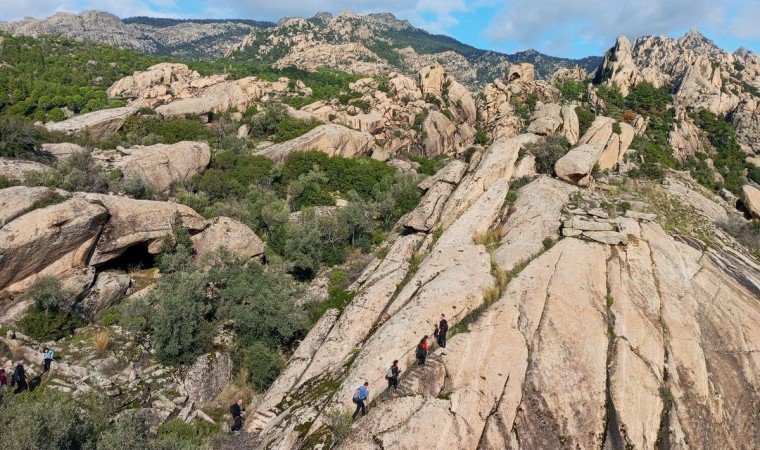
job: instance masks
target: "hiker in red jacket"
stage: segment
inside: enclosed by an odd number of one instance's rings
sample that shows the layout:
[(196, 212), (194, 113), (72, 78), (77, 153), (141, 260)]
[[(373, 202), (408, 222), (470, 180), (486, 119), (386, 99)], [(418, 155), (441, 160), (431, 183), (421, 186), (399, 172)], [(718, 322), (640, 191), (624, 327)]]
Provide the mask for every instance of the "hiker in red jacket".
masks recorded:
[(418, 345), (416, 351), (416, 356), (418, 365), (424, 365), (428, 352), (428, 335), (425, 335), (421, 340)]

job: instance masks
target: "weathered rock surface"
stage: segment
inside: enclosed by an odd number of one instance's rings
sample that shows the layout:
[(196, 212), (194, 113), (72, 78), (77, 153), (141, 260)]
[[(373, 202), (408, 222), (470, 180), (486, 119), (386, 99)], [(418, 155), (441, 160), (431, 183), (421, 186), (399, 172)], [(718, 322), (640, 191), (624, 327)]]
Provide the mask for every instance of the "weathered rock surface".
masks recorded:
[(252, 258), (264, 254), (264, 242), (248, 226), (237, 220), (223, 216), (213, 219), (207, 228), (192, 237), (193, 246), (199, 259), (205, 255), (218, 249), (223, 247), (238, 256), (246, 258)]
[(754, 186), (750, 185), (743, 185), (741, 191), (741, 198), (746, 208), (750, 213), (754, 217), (760, 219), (760, 189)]
[(295, 139), (268, 147), (259, 154), (270, 158), (277, 162), (282, 162), (290, 153), (313, 150), (321, 151), (331, 156), (337, 156), (350, 157), (362, 155), (371, 155), (375, 147), (374, 138), (370, 133), (354, 131), (338, 125), (322, 125)]
[(0, 157), (0, 176), (9, 180), (26, 181), (26, 172), (33, 172), (40, 173), (48, 171), (49, 167), (43, 164), (32, 161)]
[(102, 110), (84, 114), (59, 122), (46, 123), (45, 127), (50, 131), (57, 131), (65, 133), (69, 135), (80, 133), (87, 131), (93, 139), (101, 139), (119, 130), (127, 118), (137, 113), (138, 108), (130, 106)]
[(98, 274), (94, 285), (88, 294), (76, 307), (76, 309), (90, 319), (94, 318), (99, 312), (121, 300), (125, 295), (131, 283), (129, 276), (123, 273), (107, 271)]
[(115, 151), (107, 151), (95, 152), (94, 157), (106, 161), (106, 167), (121, 169), (126, 176), (138, 176), (161, 192), (169, 192), (174, 185), (188, 180), (195, 175), (202, 173), (209, 164), (211, 155), (210, 148), (207, 143), (201, 142), (182, 141), (174, 144), (158, 144), (150, 146), (137, 146), (126, 149), (120, 148)]
[(47, 144), (42, 144), (42, 150), (59, 161), (64, 160), (73, 155), (87, 152), (87, 149), (79, 145), (72, 143), (51, 143)]
[(144, 245), (149, 253), (156, 254), (160, 251), (162, 239), (166, 236), (174, 237), (177, 227), (181, 225), (193, 232), (202, 230), (207, 226), (207, 221), (190, 208), (184, 205), (158, 201), (136, 200), (124, 197), (96, 194), (85, 194), (85, 199), (102, 203), (110, 216), (100, 236), (90, 261), (91, 265), (99, 265), (116, 258), (129, 248), (136, 245)]
[(54, 275), (76, 267), (81, 267), (87, 264), (90, 253), (107, 218), (107, 209), (79, 197), (74, 197), (64, 202), (29, 212), (5, 224), (0, 230), (0, 289), (5, 288), (17, 282), (42, 275)]
[(604, 82), (610, 85), (617, 85), (624, 97), (628, 95), (630, 88), (645, 80), (633, 59), (631, 44), (627, 37), (621, 36), (617, 38), (616, 45), (606, 53), (602, 64), (597, 71), (595, 78), (597, 82)]
[(555, 172), (559, 178), (572, 182), (580, 186), (587, 186), (590, 181), (590, 176), (594, 167), (598, 162), (605, 148), (595, 144), (582, 144), (577, 147), (572, 149), (565, 155), (556, 162), (555, 167)]
[(33, 206), (37, 202), (48, 198), (57, 192), (53, 189), (45, 187), (37, 187), (15, 186), (4, 189), (0, 189), (0, 227), (29, 211)]
[(561, 209), (568, 201), (570, 194), (578, 190), (574, 186), (546, 176), (542, 176), (517, 191), (517, 200), (513, 206), (513, 211), (510, 215), (504, 227), (505, 231), (501, 239), (501, 245), (493, 253), (494, 259), (503, 270), (511, 271), (521, 263), (529, 260), (544, 249), (544, 241), (548, 238), (555, 240), (559, 238), (559, 230), (561, 222)]
[(197, 116), (210, 114), (220, 105), (221, 101), (214, 98), (188, 98), (174, 101), (168, 104), (158, 106), (155, 110), (158, 114), (165, 118), (184, 117), (187, 115)]
[(184, 387), (190, 400), (199, 404), (204, 404), (212, 400), (218, 395), (229, 385), (232, 375), (232, 361), (228, 352), (214, 352), (203, 355), (196, 360), (187, 371), (184, 380)]
[(462, 180), (447, 201), (441, 214), (442, 224), (444, 229), (458, 219), (460, 215), (470, 207), (497, 180), (509, 180), (512, 176), (519, 152), (526, 144), (537, 141), (539, 136), (532, 134), (526, 134), (507, 139), (497, 140), (488, 148), (476, 166)]

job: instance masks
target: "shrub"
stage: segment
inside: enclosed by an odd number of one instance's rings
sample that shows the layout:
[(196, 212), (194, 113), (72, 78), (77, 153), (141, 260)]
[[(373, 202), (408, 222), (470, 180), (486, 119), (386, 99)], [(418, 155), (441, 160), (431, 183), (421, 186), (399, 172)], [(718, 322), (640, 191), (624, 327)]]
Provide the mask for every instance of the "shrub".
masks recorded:
[(27, 289), (25, 296), (34, 302), (34, 306), (40, 311), (51, 312), (56, 312), (66, 309), (70, 305), (73, 295), (69, 292), (63, 289), (61, 282), (56, 278), (51, 276), (42, 276)]
[(475, 133), (474, 142), (476, 145), (487, 146), (490, 140), (488, 134), (480, 126), (476, 125), (475, 128)]
[(120, 323), (121, 317), (121, 312), (118, 306), (110, 306), (102, 311), (100, 314), (100, 323), (105, 326), (109, 326), (114, 325)]
[(155, 344), (157, 360), (163, 364), (178, 365), (189, 363), (198, 356), (204, 353), (210, 341), (209, 328), (206, 321), (209, 308), (206, 302), (206, 280), (204, 276), (199, 274), (189, 274), (180, 272), (163, 276), (162, 281), (149, 295), (158, 307), (151, 322), (153, 339)]
[(152, 319), (155, 313), (155, 309), (143, 298), (139, 298), (124, 302), (119, 306), (120, 324), (126, 329), (135, 332), (146, 332), (150, 330)]
[(554, 173), (554, 167), (557, 161), (569, 151), (570, 145), (564, 137), (557, 135), (547, 136), (532, 144), (526, 145), (526, 150), (530, 152), (536, 159), (536, 169), (538, 173), (546, 174), (550, 175)]
[(149, 440), (147, 432), (147, 427), (144, 421), (137, 417), (134, 412), (127, 411), (126, 413), (120, 414), (118, 420), (111, 426), (107, 428), (100, 434), (97, 447), (98, 450), (109, 450), (125, 448), (144, 449), (151, 449), (153, 443)]
[(14, 117), (4, 116), (0, 118), (0, 156), (23, 157), (27, 157), (36, 153), (38, 144), (37, 132), (32, 125), (21, 119)]
[(108, 191), (109, 187), (109, 180), (105, 173), (88, 152), (83, 152), (74, 154), (62, 161), (55, 164), (52, 169), (44, 173), (32, 173), (27, 179), (27, 184), (32, 185), (42, 185), (74, 192), (78, 191), (104, 193)]
[(578, 81), (571, 79), (567, 79), (557, 84), (557, 87), (562, 94), (563, 98), (567, 101), (576, 101), (581, 100), (582, 96), (585, 91), (584, 83), (582, 81)]
[(595, 118), (594, 114), (588, 106), (584, 105), (585, 106), (579, 106), (574, 109), (578, 117), (579, 123), (579, 131), (581, 136), (586, 132), (593, 122)]
[(48, 311), (42, 311), (33, 306), (18, 322), (19, 328), (26, 334), (38, 341), (48, 341), (59, 340), (72, 334), (76, 328), (86, 325), (86, 322), (80, 317), (71, 313)]
[(96, 423), (78, 403), (67, 396), (52, 390), (44, 390), (40, 394), (24, 395), (9, 397), (0, 404), (0, 421), (3, 425), (2, 438), (3, 448), (11, 450), (34, 449), (75, 449), (90, 448), (95, 445), (99, 431)]
[(507, 193), (505, 201), (509, 204), (512, 205), (516, 202), (518, 197), (516, 192), (512, 190), (511, 190)]
[(275, 351), (265, 344), (261, 342), (255, 341), (243, 347), (238, 347), (233, 354), (233, 361), (237, 369), (245, 369), (248, 374), (247, 381), (254, 385), (256, 389), (262, 392), (266, 390), (275, 380), (284, 364), (283, 358)]

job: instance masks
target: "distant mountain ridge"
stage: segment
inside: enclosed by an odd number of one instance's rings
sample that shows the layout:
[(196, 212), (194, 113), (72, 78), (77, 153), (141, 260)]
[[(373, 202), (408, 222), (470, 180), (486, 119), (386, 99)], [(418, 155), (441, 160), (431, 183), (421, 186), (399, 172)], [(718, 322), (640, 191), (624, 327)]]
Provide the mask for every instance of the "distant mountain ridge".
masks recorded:
[(27, 18), (14, 22), (0, 23), (0, 30), (15, 35), (37, 36), (58, 34), (158, 55), (213, 59), (227, 55), (237, 59), (248, 58), (267, 63), (313, 68), (320, 65), (362, 73), (371, 73), (395, 70), (412, 73), (427, 65), (442, 64), (450, 73), (470, 86), (480, 86), (504, 74), (509, 65), (519, 62), (534, 63), (538, 78), (547, 78), (558, 69), (578, 66), (592, 73), (603, 59), (595, 56), (579, 59), (557, 58), (531, 50), (510, 54), (478, 49), (445, 35), (436, 35), (415, 27), (408, 21), (398, 19), (391, 13), (359, 14), (347, 12), (336, 15), (321, 12), (308, 19), (287, 17), (276, 23), (243, 19), (178, 19), (143, 17), (130, 17), (123, 20), (108, 12), (90, 10), (77, 14), (61, 12), (44, 19)]

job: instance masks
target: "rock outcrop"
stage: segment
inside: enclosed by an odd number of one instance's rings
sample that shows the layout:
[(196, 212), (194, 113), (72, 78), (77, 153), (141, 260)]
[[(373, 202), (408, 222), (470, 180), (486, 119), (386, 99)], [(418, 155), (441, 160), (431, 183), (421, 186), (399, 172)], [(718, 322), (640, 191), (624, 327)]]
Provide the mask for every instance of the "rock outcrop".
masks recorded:
[(760, 189), (754, 186), (750, 185), (744, 185), (741, 190), (741, 198), (747, 211), (755, 218), (760, 219)]
[(201, 232), (192, 237), (192, 242), (198, 259), (200, 259), (205, 255), (222, 247), (236, 255), (245, 258), (251, 258), (259, 256), (264, 253), (264, 242), (246, 225), (234, 219), (226, 217), (219, 217), (212, 220), (208, 227)]
[(207, 221), (190, 208), (184, 205), (163, 202), (143, 200), (136, 200), (124, 197), (96, 194), (87, 194), (83, 197), (90, 201), (102, 204), (108, 212), (110, 217), (99, 238), (89, 262), (92, 265), (100, 265), (116, 258), (129, 248), (138, 245), (145, 246), (144, 250), (151, 254), (156, 254), (161, 250), (163, 237), (174, 237), (178, 226), (183, 226), (191, 232), (202, 231), (207, 226)]
[(604, 147), (594, 144), (582, 144), (577, 147), (572, 149), (555, 163), (555, 171), (558, 177), (581, 186), (588, 186), (590, 182), (590, 177), (594, 167), (598, 162), (604, 151)]
[(171, 145), (159, 144), (148, 146), (138, 146), (127, 148), (120, 147), (112, 151), (97, 151), (92, 155), (97, 159), (103, 161), (106, 167), (120, 169), (125, 176), (138, 176), (157, 190), (161, 192), (169, 192), (173, 186), (188, 180), (195, 175), (202, 173), (209, 164), (211, 156), (210, 148), (207, 143), (199, 142), (183, 141)]
[(30, 172), (39, 173), (45, 173), (50, 167), (37, 162), (11, 158), (0, 157), (0, 177), (10, 180), (20, 181), (22, 182), (26, 180), (26, 174)]
[(14, 290), (25, 287), (31, 280), (42, 275), (55, 275), (71, 269), (87, 265), (88, 259), (108, 215), (105, 208), (80, 197), (74, 197), (63, 202), (29, 212), (7, 223), (0, 228), (0, 289), (7, 288)]
[(131, 106), (122, 107), (102, 110), (88, 113), (73, 117), (60, 122), (54, 122), (48, 123), (44, 126), (50, 131), (62, 132), (69, 135), (86, 132), (94, 139), (101, 139), (119, 130), (127, 118), (137, 113), (138, 108)]
[(215, 352), (203, 355), (196, 360), (190, 367), (187, 372), (184, 379), (184, 386), (190, 401), (200, 404), (206, 404), (222, 392), (230, 383), (232, 376), (232, 361), (229, 353), (221, 352)]
[(621, 36), (617, 38), (616, 45), (606, 53), (602, 64), (597, 71), (595, 77), (595, 81), (617, 86), (624, 97), (628, 95), (630, 88), (645, 80), (634, 61), (630, 42), (626, 36)]
[(277, 162), (282, 162), (290, 153), (314, 150), (320, 151), (332, 156), (350, 157), (363, 155), (370, 156), (375, 148), (375, 138), (369, 133), (356, 131), (337, 125), (322, 125), (295, 139), (270, 146), (258, 153)]
[[(212, 75), (205, 78), (184, 64), (174, 63), (160, 63), (145, 70), (119, 80), (109, 87), (107, 92), (110, 98), (121, 98), (130, 100), (131, 105), (141, 107), (156, 107), (156, 111), (166, 117), (181, 116), (185, 114), (203, 115), (212, 112), (225, 112), (232, 108), (244, 111), (255, 103), (285, 96), (289, 90), (289, 79), (281, 78), (276, 81), (266, 81), (253, 76), (227, 82), (227, 75)], [(296, 83), (296, 93), (310, 94), (311, 90), (300, 83)]]

